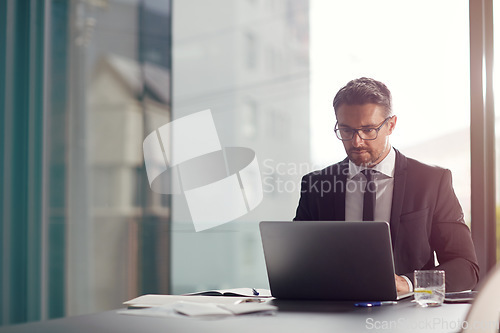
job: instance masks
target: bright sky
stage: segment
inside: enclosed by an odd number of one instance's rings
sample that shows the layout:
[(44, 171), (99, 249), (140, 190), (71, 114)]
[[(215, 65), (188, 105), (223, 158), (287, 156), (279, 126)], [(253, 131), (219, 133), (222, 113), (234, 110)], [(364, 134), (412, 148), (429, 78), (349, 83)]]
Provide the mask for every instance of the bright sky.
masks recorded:
[(311, 104), (312, 162), (317, 165), (326, 165), (339, 160), (345, 156), (342, 146), (333, 133), (335, 119), (331, 103), (336, 92), (351, 79), (363, 76), (372, 77), (385, 83), (393, 93), (394, 111), (398, 118), (397, 127), (392, 139), (393, 145), (397, 147), (411, 146), (425, 139), (435, 138), (469, 125), (469, 49), (468, 0), (428, 0), (414, 1), (388, 0), (354, 0), (350, 1), (310, 0), (311, 42)]

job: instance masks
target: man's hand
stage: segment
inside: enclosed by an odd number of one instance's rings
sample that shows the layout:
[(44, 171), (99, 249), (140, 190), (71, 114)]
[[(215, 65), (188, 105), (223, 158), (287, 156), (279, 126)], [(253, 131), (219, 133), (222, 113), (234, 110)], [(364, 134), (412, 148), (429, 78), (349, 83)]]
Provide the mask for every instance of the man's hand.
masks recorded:
[(395, 274), (395, 278), (397, 293), (400, 294), (405, 294), (410, 292), (409, 286), (406, 280), (402, 277)]

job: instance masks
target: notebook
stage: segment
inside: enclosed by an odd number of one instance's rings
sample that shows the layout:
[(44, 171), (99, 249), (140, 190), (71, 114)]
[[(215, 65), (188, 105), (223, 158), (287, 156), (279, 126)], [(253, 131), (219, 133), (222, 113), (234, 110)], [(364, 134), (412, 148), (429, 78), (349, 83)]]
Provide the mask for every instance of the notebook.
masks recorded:
[(278, 299), (376, 301), (397, 300), (412, 294), (398, 295), (395, 287), (393, 256), (388, 222), (343, 222), (322, 221), (268, 222), (264, 221), (259, 224), (271, 294)]

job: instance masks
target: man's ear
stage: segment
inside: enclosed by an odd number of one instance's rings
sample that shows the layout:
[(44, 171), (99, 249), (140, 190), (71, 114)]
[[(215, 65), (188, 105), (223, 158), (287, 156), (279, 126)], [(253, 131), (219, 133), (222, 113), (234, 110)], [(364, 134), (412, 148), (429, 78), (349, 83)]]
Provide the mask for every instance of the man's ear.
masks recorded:
[(397, 116), (395, 115), (390, 119), (389, 119), (388, 123), (389, 135), (392, 134), (396, 126), (397, 120)]

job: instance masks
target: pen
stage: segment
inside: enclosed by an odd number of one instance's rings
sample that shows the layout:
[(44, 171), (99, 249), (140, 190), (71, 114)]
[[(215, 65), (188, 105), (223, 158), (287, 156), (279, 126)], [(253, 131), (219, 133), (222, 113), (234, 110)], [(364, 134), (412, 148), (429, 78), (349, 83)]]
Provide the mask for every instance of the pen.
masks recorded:
[(254, 296), (258, 296), (259, 294), (259, 292), (254, 288), (252, 288), (252, 291)]
[(355, 303), (354, 305), (358, 307), (370, 307), (388, 305), (393, 305), (398, 303), (395, 301), (377, 301), (375, 302), (363, 302)]

